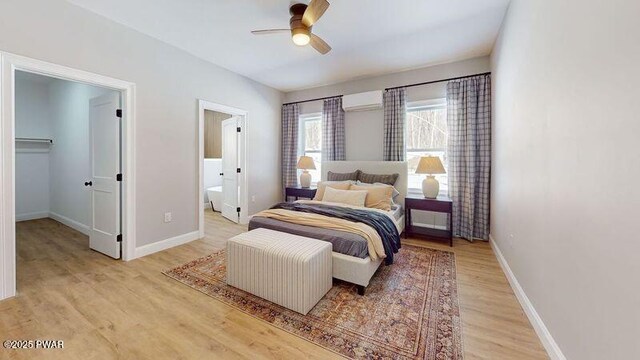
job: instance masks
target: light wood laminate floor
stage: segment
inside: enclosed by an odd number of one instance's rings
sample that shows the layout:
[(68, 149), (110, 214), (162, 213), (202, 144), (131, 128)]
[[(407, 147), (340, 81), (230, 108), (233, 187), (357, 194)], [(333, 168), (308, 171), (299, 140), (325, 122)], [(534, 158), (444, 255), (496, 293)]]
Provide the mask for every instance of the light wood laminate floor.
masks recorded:
[[(206, 238), (129, 262), (114, 260), (88, 249), (87, 237), (51, 219), (43, 219), (17, 223), (17, 271), (18, 296), (0, 302), (0, 339), (43, 339), (64, 340), (64, 350), (7, 350), (0, 348), (0, 359), (62, 358), (67, 359), (123, 359), (306, 358), (317, 359), (338, 358), (335, 354), (253, 318), (161, 274), (163, 270), (208, 254), (224, 246), (226, 239), (246, 230), (245, 226), (233, 224), (208, 210), (206, 214)], [(488, 243), (482, 242), (471, 243), (457, 239), (453, 250), (456, 254), (465, 354), (467, 359), (539, 359), (548, 358), (514, 295)], [(449, 246), (423, 240), (403, 239), (406, 243), (448, 250)]]

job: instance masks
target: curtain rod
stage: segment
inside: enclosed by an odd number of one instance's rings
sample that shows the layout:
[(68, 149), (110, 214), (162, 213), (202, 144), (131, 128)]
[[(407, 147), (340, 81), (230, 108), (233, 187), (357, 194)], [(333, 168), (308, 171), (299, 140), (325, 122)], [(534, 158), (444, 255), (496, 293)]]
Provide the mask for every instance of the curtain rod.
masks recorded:
[(407, 85), (385, 88), (385, 92), (386, 91), (394, 89), (410, 87), (419, 86), (437, 83), (463, 79), (468, 78), (479, 76), (488, 75), (492, 73), (490, 72), (486, 72), (484, 73), (480, 73), (476, 74), (457, 77), (438, 80), (424, 82), (411, 84)]
[(318, 101), (332, 98), (341, 97), (344, 95), (336, 95), (334, 96), (330, 96), (318, 98), (311, 99), (298, 101), (295, 102), (283, 103), (283, 107), (285, 105), (289, 105), (303, 103), (307, 102)]
[[(394, 87), (387, 88), (383, 89), (386, 91), (394, 89), (418, 86), (431, 84), (443, 82), (463, 79), (473, 77), (487, 75), (491, 74), (491, 72), (487, 72), (481, 73), (476, 74), (444, 79), (425, 82), (417, 83), (406, 85)], [(344, 95), (337, 95), (333, 96), (330, 96), (298, 101), (286, 103), (283, 103), (283, 105), (289, 105), (317, 101), (338, 97), (342, 97)]]

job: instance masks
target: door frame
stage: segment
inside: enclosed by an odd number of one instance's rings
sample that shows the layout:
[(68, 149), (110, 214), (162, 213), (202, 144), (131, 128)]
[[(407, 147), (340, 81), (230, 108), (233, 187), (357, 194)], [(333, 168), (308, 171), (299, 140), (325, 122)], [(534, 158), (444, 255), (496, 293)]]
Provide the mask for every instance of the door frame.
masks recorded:
[(238, 181), (240, 188), (240, 194), (239, 205), (241, 209), (239, 221), (242, 225), (248, 223), (248, 171), (246, 155), (246, 151), (247, 143), (246, 139), (248, 127), (248, 112), (242, 109), (229, 106), (205, 100), (199, 99), (198, 104), (199, 134), (199, 154), (198, 158), (199, 178), (198, 204), (199, 222), (199, 235), (201, 239), (205, 235), (204, 226), (204, 148), (204, 124), (205, 110), (216, 111), (240, 117), (239, 121), (239, 125), (242, 129), (238, 137), (238, 161), (241, 171)]
[(122, 167), (123, 171), (122, 192), (122, 260), (127, 261), (135, 258), (136, 235), (135, 182), (135, 100), (136, 84), (129, 82), (26, 57), (5, 52), (0, 52), (0, 175), (0, 300), (16, 295), (16, 254), (15, 221), (15, 79), (15, 72), (18, 70), (81, 83), (112, 89), (120, 92), (122, 96)]

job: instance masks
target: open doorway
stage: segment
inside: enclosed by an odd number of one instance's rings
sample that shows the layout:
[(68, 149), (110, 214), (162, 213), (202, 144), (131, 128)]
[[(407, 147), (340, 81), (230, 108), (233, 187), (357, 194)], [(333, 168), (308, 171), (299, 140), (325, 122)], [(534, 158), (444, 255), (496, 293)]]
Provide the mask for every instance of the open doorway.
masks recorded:
[(37, 266), (33, 259), (45, 259), (52, 262), (61, 259), (78, 256), (85, 250), (91, 249), (115, 259), (121, 259), (120, 235), (121, 231), (121, 93), (115, 90), (46, 76), (23, 71), (15, 71), (15, 206), (18, 289), (24, 272), (30, 272), (24, 267)]
[(242, 222), (246, 217), (246, 171), (244, 151), (246, 128), (246, 112), (242, 110), (200, 100), (200, 139), (201, 151), (199, 160), (201, 172), (200, 200), (203, 204), (200, 209), (200, 228), (201, 236), (204, 236), (204, 213), (206, 212), (236, 223)]
[[(134, 203), (135, 195), (134, 140), (133, 133), (135, 84), (7, 53), (0, 53), (1, 62), (0, 81), (2, 85), (0, 96), (0, 154), (3, 185), (0, 189), (0, 276), (0, 299), (15, 296), (18, 269), (32, 269), (26, 278), (30, 281), (41, 279), (60, 270), (59, 265), (73, 263), (68, 269), (71, 273), (79, 271), (76, 264), (88, 265), (96, 261), (114, 261), (109, 258), (129, 260), (135, 257), (135, 222)], [(24, 246), (18, 242), (25, 238), (32, 242)], [(43, 260), (44, 268), (30, 261)], [(75, 240), (80, 246), (70, 246)], [(68, 261), (75, 258), (80, 263)], [(92, 258), (83, 258), (87, 253)]]

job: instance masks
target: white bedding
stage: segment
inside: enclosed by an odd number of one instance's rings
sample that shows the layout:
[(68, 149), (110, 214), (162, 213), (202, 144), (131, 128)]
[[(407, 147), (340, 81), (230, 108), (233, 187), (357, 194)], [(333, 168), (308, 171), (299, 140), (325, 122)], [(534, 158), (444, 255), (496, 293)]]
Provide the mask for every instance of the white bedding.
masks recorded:
[(397, 221), (401, 219), (401, 218), (404, 214), (402, 206), (395, 204), (397, 205), (392, 205), (392, 210), (388, 211), (392, 214), (393, 218)]

